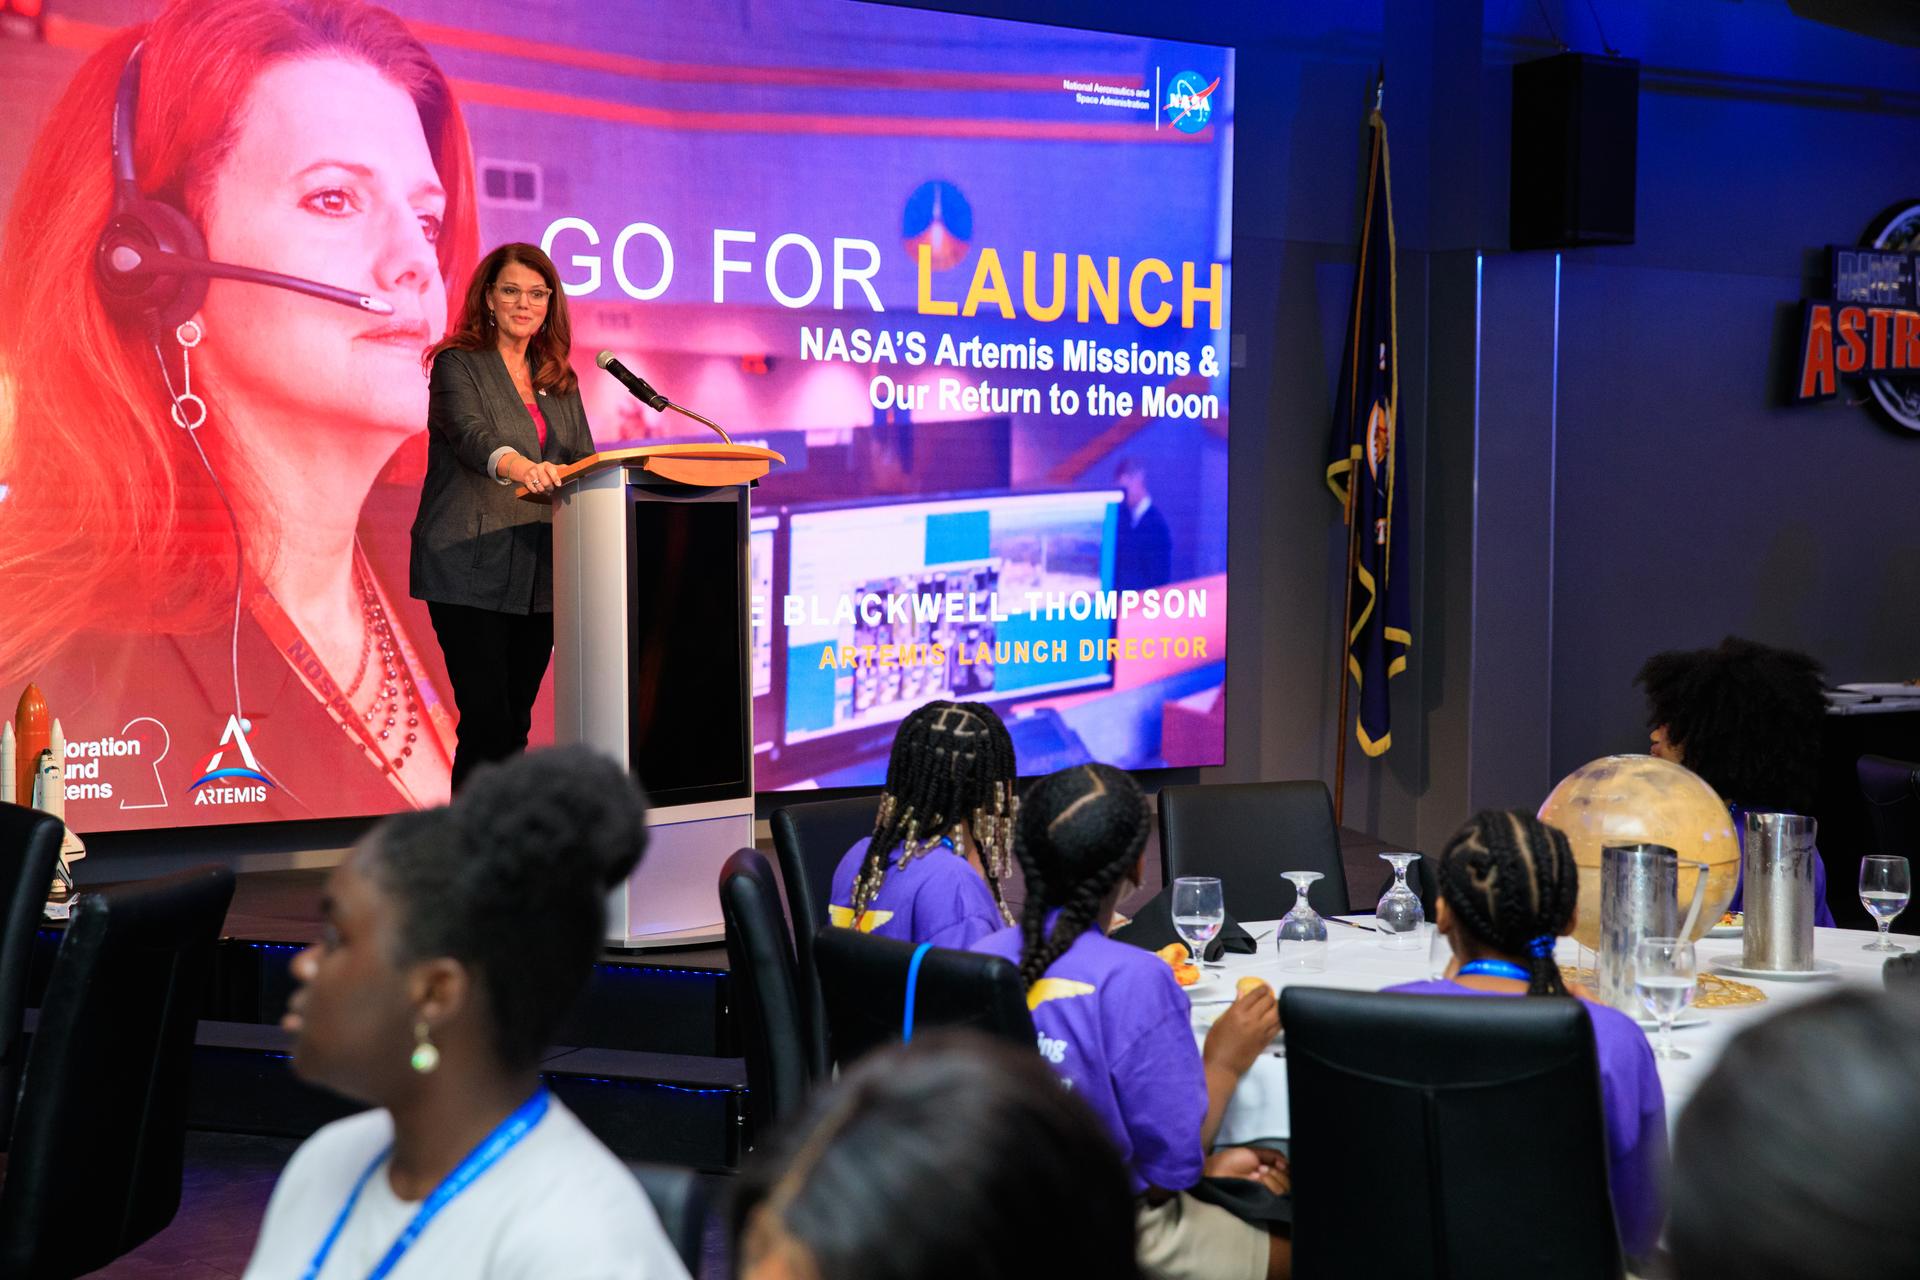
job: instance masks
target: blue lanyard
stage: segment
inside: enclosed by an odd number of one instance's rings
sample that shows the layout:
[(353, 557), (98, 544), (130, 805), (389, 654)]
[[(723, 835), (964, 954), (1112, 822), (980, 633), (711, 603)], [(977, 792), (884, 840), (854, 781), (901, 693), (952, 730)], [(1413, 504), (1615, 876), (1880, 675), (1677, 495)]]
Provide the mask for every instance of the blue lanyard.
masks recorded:
[(1458, 971), (1460, 975), (1480, 975), (1506, 978), (1521, 981), (1530, 981), (1532, 975), (1525, 967), (1508, 961), (1485, 959), (1480, 959), (1464, 963)]
[[(551, 1098), (544, 1084), (506, 1119), (435, 1188), (369, 1275), (368, 1280), (380, 1280), (389, 1275), (435, 1216), (525, 1137), (546, 1114)], [(303, 1280), (314, 1280), (319, 1275), (369, 1180), (392, 1153), (391, 1143), (379, 1153), (360, 1176), (303, 1275)]]
[(932, 947), (932, 943), (920, 943), (911, 956), (908, 972), (902, 1028), (902, 1043), (910, 1042), (913, 1036), (917, 993), (917, 984), (921, 966), (926, 954)]

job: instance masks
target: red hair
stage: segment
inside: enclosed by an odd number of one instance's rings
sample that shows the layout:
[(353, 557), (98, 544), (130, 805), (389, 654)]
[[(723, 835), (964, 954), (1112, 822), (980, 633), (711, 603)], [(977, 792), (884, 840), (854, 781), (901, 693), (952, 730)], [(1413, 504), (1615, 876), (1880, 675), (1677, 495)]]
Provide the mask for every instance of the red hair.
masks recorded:
[[(0, 424), (6, 497), (0, 501), (0, 579), (7, 593), (8, 626), (0, 630), (0, 674), (12, 676), (44, 660), (61, 640), (86, 627), (189, 632), (212, 626), (229, 606), (233, 548), (227, 517), (185, 433), (174, 425), (153, 338), (139, 323), (116, 323), (100, 302), (93, 270), (95, 243), (112, 205), (111, 120), (116, 88), (133, 47), (144, 41), (133, 160), (139, 192), (177, 204), (204, 228), (210, 181), (232, 145), (238, 111), (260, 73), (284, 59), (332, 52), (364, 62), (399, 85), (413, 100), (447, 200), (437, 258), (451, 294), (471, 268), (478, 242), (472, 158), (465, 124), (445, 74), (395, 15), (359, 0), (175, 0), (148, 24), (120, 32), (87, 59), (52, 109), (18, 181), (0, 260)], [(270, 497), (254, 493), (242, 459), (226, 454), (224, 472), (255, 559), (271, 558)], [(225, 425), (218, 403), (211, 403), (207, 428), (217, 440)]]
[(514, 262), (540, 274), (551, 292), (547, 320), (528, 343), (528, 360), (534, 385), (540, 389), (564, 394), (575, 389), (579, 381), (569, 362), (571, 335), (566, 296), (553, 263), (546, 253), (530, 243), (514, 242), (497, 247), (486, 256), (472, 273), (466, 294), (446, 335), (423, 355), (423, 366), (430, 369), (434, 358), (443, 350), (454, 348), (472, 351), (492, 350), (498, 342), (485, 298), (506, 265)]

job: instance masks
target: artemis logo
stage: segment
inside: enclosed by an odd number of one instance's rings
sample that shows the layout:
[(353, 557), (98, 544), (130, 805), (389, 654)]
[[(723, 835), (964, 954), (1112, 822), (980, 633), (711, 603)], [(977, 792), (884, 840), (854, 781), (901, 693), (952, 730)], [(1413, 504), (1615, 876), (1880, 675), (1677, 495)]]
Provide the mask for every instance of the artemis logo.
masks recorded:
[[(235, 715), (230, 716), (218, 746), (201, 765), (199, 778), (188, 789), (196, 805), (218, 805), (265, 801), (268, 789), (276, 785), (261, 768), (247, 738), (251, 723)], [(237, 759), (227, 759), (230, 749)]]

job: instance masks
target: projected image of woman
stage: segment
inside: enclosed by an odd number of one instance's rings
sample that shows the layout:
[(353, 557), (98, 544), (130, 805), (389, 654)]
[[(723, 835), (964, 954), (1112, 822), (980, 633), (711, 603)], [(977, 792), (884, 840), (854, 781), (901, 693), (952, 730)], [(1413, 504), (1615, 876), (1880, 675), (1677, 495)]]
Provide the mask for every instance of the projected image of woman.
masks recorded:
[[(168, 815), (168, 822), (381, 811), (444, 802), (450, 785), (452, 718), (415, 644), (425, 619), (377, 571), (382, 531), (403, 530), (413, 493), (375, 482), (427, 416), (420, 354), (446, 331), (448, 286), (462, 284), (478, 249), (468, 134), (443, 72), (396, 16), (356, 0), (176, 0), (148, 24), (118, 33), (88, 57), (49, 114), (21, 176), (0, 250), (0, 430), (0, 549), (9, 624), (0, 635), (0, 679), (36, 679), (80, 733), (110, 733), (134, 714), (164, 722), (180, 759), (200, 759), (237, 717), (271, 786), (247, 813)], [(153, 226), (164, 249), (291, 278), (276, 283), (164, 273), (158, 283), (128, 266), (149, 256)], [(377, 489), (393, 491), (394, 511), (376, 513)]]

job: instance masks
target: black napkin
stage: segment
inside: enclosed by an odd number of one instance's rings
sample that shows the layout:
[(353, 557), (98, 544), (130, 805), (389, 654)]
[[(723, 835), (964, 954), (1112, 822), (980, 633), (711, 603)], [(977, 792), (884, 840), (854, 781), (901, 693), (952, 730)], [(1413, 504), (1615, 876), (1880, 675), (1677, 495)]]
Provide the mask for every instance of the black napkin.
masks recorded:
[[(1156, 895), (1138, 911), (1129, 923), (1111, 934), (1115, 939), (1155, 952), (1176, 941), (1184, 942), (1174, 927), (1171, 914), (1171, 887)], [(1216, 962), (1223, 953), (1252, 954), (1257, 950), (1254, 940), (1229, 914), (1218, 935), (1206, 946), (1204, 959)]]

